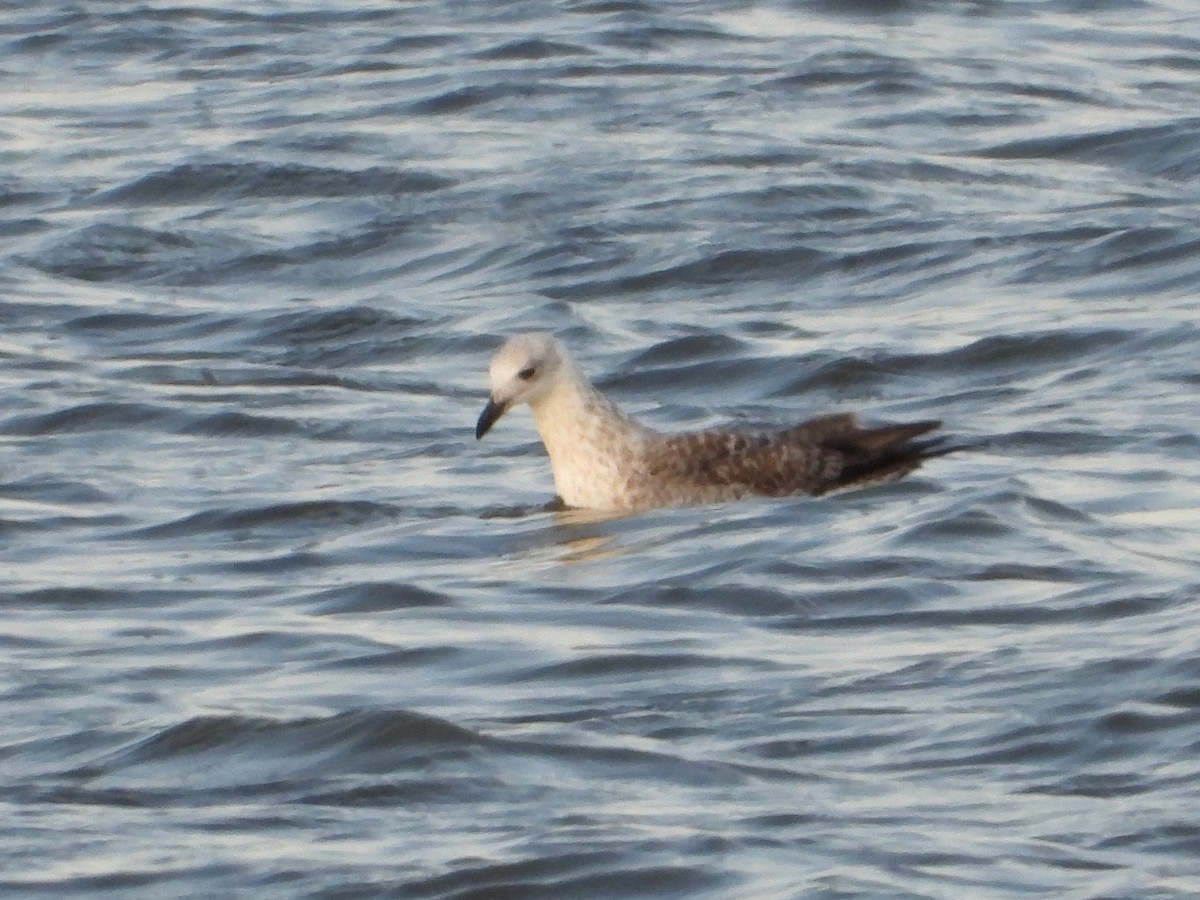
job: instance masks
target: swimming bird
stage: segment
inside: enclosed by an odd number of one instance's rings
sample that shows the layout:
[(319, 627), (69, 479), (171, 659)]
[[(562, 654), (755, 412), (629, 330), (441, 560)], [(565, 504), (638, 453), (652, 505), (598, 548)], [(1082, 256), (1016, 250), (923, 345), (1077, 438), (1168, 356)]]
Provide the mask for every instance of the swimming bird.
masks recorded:
[(778, 497), (801, 494), (817, 496), (836, 490), (896, 480), (920, 466), (927, 459), (950, 451), (940, 439), (912, 440), (941, 426), (933, 420), (864, 429), (851, 412), (824, 415), (783, 430), (758, 432), (717, 429), (676, 433), (658, 432), (627, 415), (591, 384), (560, 341), (548, 333), (514, 335), (497, 351), (490, 365), (491, 394), (475, 428), (480, 440), (506, 411), (518, 404), (528, 403), (549, 459), (557, 494), (567, 506), (601, 510), (630, 511), (677, 505), (715, 503), (753, 496)]

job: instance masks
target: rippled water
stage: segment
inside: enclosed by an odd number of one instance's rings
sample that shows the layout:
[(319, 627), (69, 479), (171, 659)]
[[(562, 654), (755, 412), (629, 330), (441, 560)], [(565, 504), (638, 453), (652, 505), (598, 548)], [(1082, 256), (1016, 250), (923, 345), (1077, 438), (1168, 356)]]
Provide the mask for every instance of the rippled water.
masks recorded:
[[(1200, 894), (1200, 438), (1200, 13), (1188, 2), (713, 3), (113, 3), (11, 5), (0, 19), (1, 625), (0, 885), (6, 895), (496, 898), (968, 896), (1174, 897)], [(661, 428), (788, 423), (830, 408), (859, 408), (869, 419), (938, 418), (975, 449), (935, 461), (906, 482), (828, 498), (746, 503), (606, 519), (547, 509), (552, 480), (525, 412), (474, 443), (488, 355), (505, 333), (554, 329), (616, 399)]]

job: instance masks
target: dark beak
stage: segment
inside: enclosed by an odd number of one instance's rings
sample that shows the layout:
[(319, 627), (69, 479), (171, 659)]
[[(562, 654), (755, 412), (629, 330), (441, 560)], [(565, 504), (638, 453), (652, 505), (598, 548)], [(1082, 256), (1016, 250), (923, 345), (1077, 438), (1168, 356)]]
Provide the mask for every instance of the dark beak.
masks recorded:
[(478, 420), (475, 431), (477, 440), (482, 438), (499, 418), (506, 412), (508, 405), (504, 403), (499, 403), (490, 398), (487, 404), (483, 410)]

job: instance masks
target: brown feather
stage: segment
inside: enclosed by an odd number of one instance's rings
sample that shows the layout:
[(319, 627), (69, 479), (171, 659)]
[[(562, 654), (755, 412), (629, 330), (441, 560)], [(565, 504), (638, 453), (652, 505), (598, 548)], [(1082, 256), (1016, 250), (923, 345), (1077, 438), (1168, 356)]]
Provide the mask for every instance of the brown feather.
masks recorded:
[(647, 448), (640, 471), (634, 473), (631, 483), (649, 479), (668, 491), (674, 485), (705, 489), (714, 496), (783, 496), (801, 493), (818, 495), (846, 487), (893, 480), (917, 468), (923, 460), (938, 453), (939, 441), (910, 443), (913, 438), (936, 429), (941, 423), (930, 421), (874, 428), (860, 428), (853, 414), (836, 414), (811, 420), (774, 434), (717, 430), (661, 435)]

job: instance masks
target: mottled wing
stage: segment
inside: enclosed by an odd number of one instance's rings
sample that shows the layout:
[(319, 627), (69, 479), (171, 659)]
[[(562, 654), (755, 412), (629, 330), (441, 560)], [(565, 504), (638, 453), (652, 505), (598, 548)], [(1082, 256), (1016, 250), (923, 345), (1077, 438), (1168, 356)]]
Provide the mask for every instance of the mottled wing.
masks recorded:
[(817, 443), (780, 434), (712, 430), (662, 436), (644, 457), (647, 478), (666, 484), (687, 484), (701, 489), (730, 488), (749, 494), (780, 496), (799, 493), (821, 494), (837, 477), (843, 465), (841, 453), (824, 449)]
[(842, 488), (894, 480), (918, 467), (924, 459), (946, 452), (937, 441), (914, 442), (912, 438), (936, 429), (941, 423), (930, 421), (862, 429), (853, 414), (836, 414), (816, 418), (778, 433), (756, 433), (715, 430), (662, 436), (645, 456), (646, 475), (661, 482), (692, 485), (698, 488), (735, 488), (743, 493), (773, 496), (806, 493), (816, 495)]

